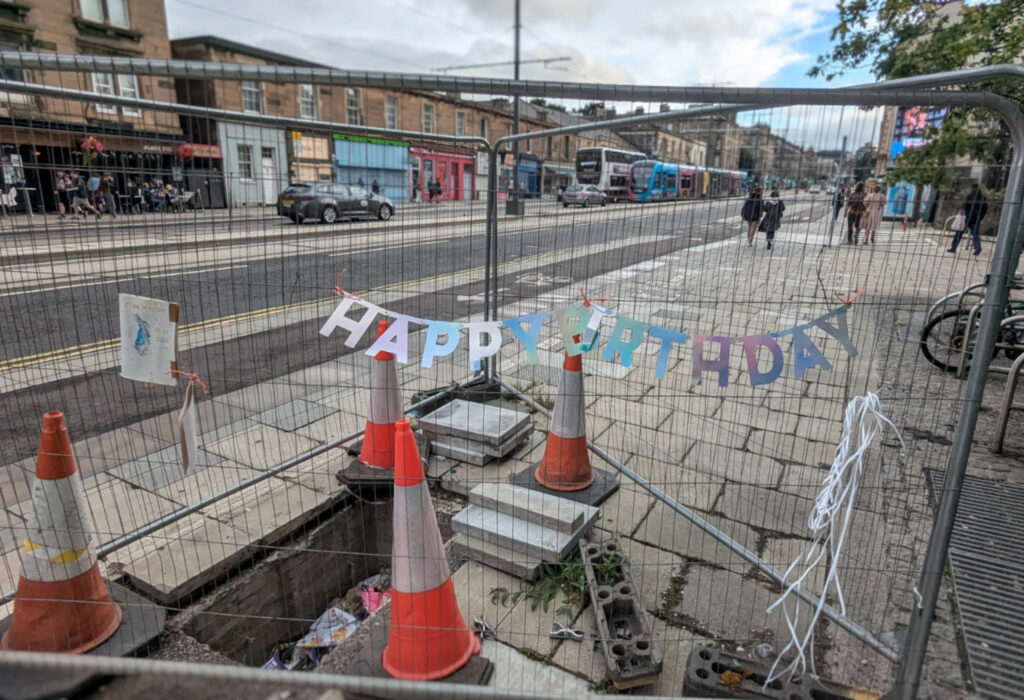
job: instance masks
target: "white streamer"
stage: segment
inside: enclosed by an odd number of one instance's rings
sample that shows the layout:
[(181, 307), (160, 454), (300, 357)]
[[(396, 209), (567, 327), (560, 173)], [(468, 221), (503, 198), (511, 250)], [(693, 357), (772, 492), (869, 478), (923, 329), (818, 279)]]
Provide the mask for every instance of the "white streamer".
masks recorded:
[[(839, 558), (847, 535), (864, 466), (863, 459), (876, 435), (887, 426), (892, 428), (904, 450), (905, 445), (895, 425), (881, 413), (878, 396), (869, 392), (850, 401), (846, 408), (842, 436), (831, 468), (824, 481), (808, 519), (808, 526), (812, 533), (812, 544), (805, 553), (797, 557), (785, 572), (784, 582), (802, 566), (804, 571), (787, 586), (778, 599), (766, 609), (768, 613), (781, 605), (791, 639), (779, 653), (768, 675), (765, 685), (785, 675), (790, 679), (796, 674), (805, 673), (809, 654), (812, 673), (816, 675), (813, 654), (813, 634), (830, 588), (834, 588), (842, 615), (846, 614), (845, 602), (838, 574)], [(818, 603), (803, 635), (799, 633), (801, 599), (794, 593), (827, 554), (831, 562)], [(795, 649), (796, 657), (782, 669), (778, 668), (785, 654)], [(792, 612), (785, 603), (788, 597), (794, 601)]]

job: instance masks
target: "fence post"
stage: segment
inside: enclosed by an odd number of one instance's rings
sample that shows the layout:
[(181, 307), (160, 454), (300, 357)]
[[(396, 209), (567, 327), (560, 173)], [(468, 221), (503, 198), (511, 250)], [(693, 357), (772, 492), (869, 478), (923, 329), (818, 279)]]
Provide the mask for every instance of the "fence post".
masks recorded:
[[(497, 151), (495, 146), (488, 146), (487, 204), (485, 228), (486, 229), (485, 258), (484, 320), (497, 320), (497, 257), (496, 253), (497, 243)], [(497, 358), (492, 357), (487, 360), (485, 367), (485, 373), (489, 380), (497, 375)], [(492, 289), (494, 290), (492, 307)], [(492, 256), (494, 261), (492, 271)]]
[[(912, 611), (903, 652), (897, 670), (894, 687), (889, 697), (911, 700), (917, 696), (931, 626), (943, 577), (954, 522), (988, 372), (987, 364), (979, 360), (971, 364), (960, 418), (957, 424), (940, 500), (927, 548), (919, 585), (915, 588), (916, 606)], [(1009, 291), (1011, 277), (1017, 262), (1013, 254), (1020, 250), (1014, 236), (1020, 223), (1021, 202), (1024, 192), (1024, 118), (1019, 111), (1014, 114), (1003, 113), (1013, 141), (1013, 157), (998, 234), (990, 267), (977, 342), (973, 354), (975, 358), (987, 358), (992, 356)]]

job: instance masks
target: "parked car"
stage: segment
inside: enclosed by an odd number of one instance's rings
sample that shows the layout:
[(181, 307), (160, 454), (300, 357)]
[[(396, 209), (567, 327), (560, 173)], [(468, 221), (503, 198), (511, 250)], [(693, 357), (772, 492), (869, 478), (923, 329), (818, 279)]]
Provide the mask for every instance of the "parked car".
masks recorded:
[(373, 193), (362, 187), (330, 183), (298, 183), (290, 186), (279, 195), (277, 206), (277, 215), (288, 216), (294, 222), (300, 224), (308, 220), (318, 220), (328, 224), (345, 219), (368, 218), (374, 217), (383, 221), (390, 219), (395, 211), (393, 203), (387, 198)]
[(821, 185), (815, 184), (810, 186), (809, 191), (808, 189), (809, 194), (821, 194), (822, 190)]
[(566, 188), (562, 198), (563, 207), (567, 207), (571, 204), (587, 207), (593, 204), (597, 204), (604, 206), (607, 202), (607, 195), (594, 185), (585, 185), (575, 184)]

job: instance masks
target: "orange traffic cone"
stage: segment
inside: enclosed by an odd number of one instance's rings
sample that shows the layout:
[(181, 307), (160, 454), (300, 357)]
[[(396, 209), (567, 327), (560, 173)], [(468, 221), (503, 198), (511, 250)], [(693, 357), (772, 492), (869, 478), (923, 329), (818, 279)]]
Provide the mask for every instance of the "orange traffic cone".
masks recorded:
[(566, 355), (553, 410), (544, 455), (534, 474), (536, 481), (549, 489), (560, 491), (577, 491), (585, 489), (594, 482), (594, 475), (591, 469), (585, 427), (585, 400), (582, 369), (582, 354), (573, 356)]
[(92, 540), (92, 529), (86, 512), (83, 486), (72, 455), (70, 440), (62, 413), (54, 411), (45, 415), (41, 437), (27, 533), (21, 553), (22, 569), (15, 600), (10, 628), (0, 641), (0, 648), (7, 650), (83, 653), (99, 645), (115, 633), (121, 623), (122, 610), (111, 598), (101, 577)]
[[(395, 465), (395, 423), (403, 417), (402, 402), (394, 354), (380, 350), (371, 362), (370, 397), (368, 418), (366, 424), (363, 444), (359, 461), (372, 468), (393, 469)], [(388, 329), (388, 321), (381, 320), (378, 325), (378, 339)]]
[(467, 626), (458, 607), (450, 572), (415, 440), (407, 419), (397, 421), (395, 440), (396, 458), (393, 512), (394, 544), (393, 548), (390, 635), (382, 659), (384, 669), (393, 677), (408, 680), (433, 680), (449, 676), (466, 664), (470, 657), (480, 651), (480, 641)]

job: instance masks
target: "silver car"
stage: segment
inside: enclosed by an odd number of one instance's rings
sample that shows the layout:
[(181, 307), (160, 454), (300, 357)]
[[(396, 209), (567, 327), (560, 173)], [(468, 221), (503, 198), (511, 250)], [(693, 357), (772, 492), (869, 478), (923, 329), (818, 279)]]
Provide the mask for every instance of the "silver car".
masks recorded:
[(603, 206), (607, 203), (607, 195), (595, 185), (583, 185), (577, 184), (567, 187), (563, 194), (563, 207), (567, 207), (571, 205), (577, 205), (585, 207), (595, 204)]

